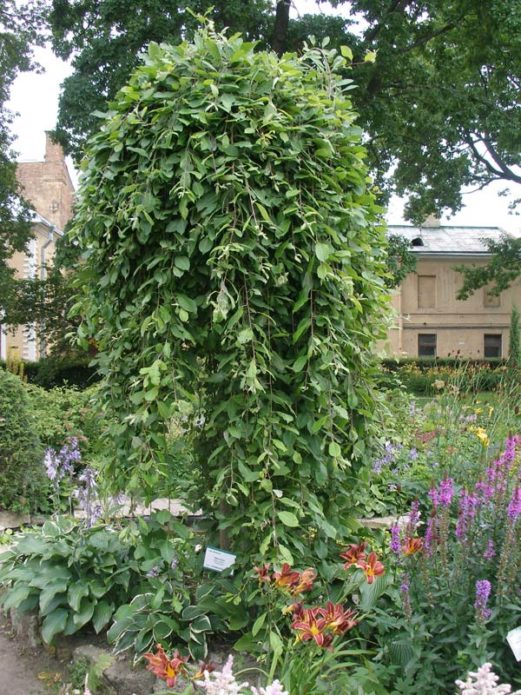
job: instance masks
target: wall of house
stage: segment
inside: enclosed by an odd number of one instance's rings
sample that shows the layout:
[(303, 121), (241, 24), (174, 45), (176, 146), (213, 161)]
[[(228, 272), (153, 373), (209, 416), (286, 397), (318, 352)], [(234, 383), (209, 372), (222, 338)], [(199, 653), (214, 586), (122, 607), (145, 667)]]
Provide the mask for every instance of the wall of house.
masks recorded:
[(415, 272), (408, 275), (398, 290), (394, 292), (391, 301), (396, 316), (386, 342), (379, 347), (389, 356), (418, 357), (419, 335), (436, 336), (436, 356), (441, 357), (460, 355), (475, 358), (484, 358), (486, 341), (488, 351), (498, 349), (503, 357), (508, 357), (510, 314), (514, 302), (521, 310), (521, 282), (517, 281), (512, 287), (502, 293), (498, 299), (491, 297), (485, 289), (479, 290), (465, 301), (456, 300), (456, 295), (462, 284), (462, 276), (453, 269), (455, 265), (464, 264), (475, 265), (478, 261), (452, 257), (453, 258), (419, 259)]
[[(54, 231), (44, 224), (35, 223), (33, 227), (34, 237), (29, 244), (27, 253), (16, 253), (10, 260), (10, 265), (14, 267), (19, 278), (41, 277), (44, 272), (43, 264), (52, 265), (57, 238), (72, 216), (74, 196), (74, 188), (67, 167), (62, 147), (52, 141), (50, 135), (46, 132), (45, 160), (37, 162), (22, 162), (17, 165), (17, 178), (22, 187), (24, 196), (38, 214), (56, 227)], [(10, 357), (19, 359), (32, 360), (40, 359), (42, 347), (37, 341), (30, 326), (23, 326), (12, 330), (8, 328), (0, 337), (0, 358)]]
[[(34, 238), (28, 244), (27, 253), (16, 252), (10, 260), (10, 265), (15, 269), (17, 277), (21, 279), (42, 278), (45, 271), (42, 267), (42, 263), (51, 265), (55, 252), (56, 242), (58, 237), (57, 233), (53, 232), (45, 225), (38, 223), (33, 225)], [(30, 360), (37, 360), (41, 355), (41, 347), (35, 338), (34, 333), (30, 326), (22, 327), (20, 326), (13, 330), (8, 328), (3, 338), (0, 348), (0, 357)]]
[(22, 187), (24, 196), (31, 205), (39, 214), (62, 230), (72, 216), (74, 197), (74, 188), (67, 167), (62, 147), (51, 139), (50, 134), (46, 133), (45, 157), (43, 161), (17, 163), (17, 178)]

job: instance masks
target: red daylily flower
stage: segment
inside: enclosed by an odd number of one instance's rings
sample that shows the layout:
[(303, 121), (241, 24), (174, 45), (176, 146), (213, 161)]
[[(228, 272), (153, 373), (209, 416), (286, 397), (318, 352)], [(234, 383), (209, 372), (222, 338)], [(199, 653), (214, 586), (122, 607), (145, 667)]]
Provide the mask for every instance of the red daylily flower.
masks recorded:
[(364, 571), (368, 584), (372, 584), (377, 576), (383, 575), (385, 571), (384, 565), (378, 560), (375, 552), (373, 550), (368, 556), (366, 560), (363, 560), (358, 563), (357, 566)]
[(317, 573), (315, 569), (311, 568), (306, 568), (299, 576), (298, 582), (291, 586), (290, 591), (291, 595), (296, 595), (305, 592), (310, 591), (313, 587), (314, 581), (317, 577)]
[(319, 617), (319, 608), (303, 609), (302, 617), (294, 621), (291, 626), (297, 633), (297, 639), (302, 642), (313, 640), (319, 647), (326, 647), (330, 645), (332, 641), (332, 635), (326, 633), (327, 626), (324, 618)]
[(276, 587), (284, 589), (291, 587), (297, 584), (300, 579), (300, 575), (298, 571), (293, 571), (288, 563), (284, 563), (280, 572), (275, 572), (273, 575), (273, 580)]
[(271, 579), (269, 572), (271, 567), (270, 563), (266, 563), (263, 565), (254, 567), (254, 571), (257, 573), (259, 581), (266, 583), (270, 583)]
[(162, 646), (157, 644), (155, 654), (148, 652), (143, 655), (148, 662), (147, 669), (166, 682), (167, 687), (174, 687), (178, 676), (181, 672), (185, 670), (185, 666), (187, 658), (180, 656), (177, 649), (169, 659)]
[(365, 561), (366, 556), (365, 549), (367, 545), (366, 541), (359, 544), (351, 544), (344, 552), (340, 554), (340, 557), (346, 561), (344, 565), (344, 569), (349, 569), (352, 565), (361, 566), (358, 564), (362, 561)]
[(356, 614), (353, 610), (349, 609), (345, 610), (341, 604), (334, 604), (329, 601), (324, 608), (319, 609), (320, 614), (324, 619), (327, 627), (332, 631), (334, 635), (341, 635), (357, 625)]
[(423, 547), (423, 539), (419, 538), (407, 538), (405, 542), (402, 546), (402, 550), (404, 555), (409, 556), (421, 551)]

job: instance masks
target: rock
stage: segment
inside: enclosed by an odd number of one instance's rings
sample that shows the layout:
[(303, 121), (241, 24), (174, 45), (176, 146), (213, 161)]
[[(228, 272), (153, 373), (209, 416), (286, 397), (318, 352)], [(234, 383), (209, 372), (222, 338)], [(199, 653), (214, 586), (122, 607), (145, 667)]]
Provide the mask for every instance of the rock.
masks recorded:
[(28, 644), (33, 649), (42, 644), (40, 633), (38, 616), (36, 612), (32, 612), (22, 613), (13, 608), (9, 613), (9, 617), (13, 631), (17, 639)]
[(104, 676), (109, 685), (113, 687), (117, 695), (150, 695), (153, 691), (156, 680), (154, 675), (142, 667), (133, 667), (131, 662), (127, 659), (123, 657), (117, 657), (109, 668), (104, 671)]

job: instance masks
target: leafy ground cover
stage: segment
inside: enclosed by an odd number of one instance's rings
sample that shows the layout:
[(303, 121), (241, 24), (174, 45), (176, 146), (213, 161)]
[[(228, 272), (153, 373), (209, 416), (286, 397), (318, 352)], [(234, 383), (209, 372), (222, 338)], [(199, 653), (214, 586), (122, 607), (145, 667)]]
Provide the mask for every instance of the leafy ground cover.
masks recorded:
[[(489, 661), (503, 680), (519, 686), (519, 673), (504, 635), (520, 621), (519, 579), (520, 455), (518, 389), (513, 385), (490, 396), (464, 394), (448, 386), (424, 403), (398, 389), (386, 393), (386, 408), (381, 408), (382, 438), (369, 455), (352, 497), (359, 516), (411, 513), (408, 521), (386, 532), (355, 528), (336, 547), (336, 553), (316, 554), (316, 544), (300, 565), (260, 563), (217, 574), (204, 569), (203, 558), (207, 537), (204, 519), (195, 528), (163, 511), (145, 520), (110, 522), (102, 519), (79, 522), (58, 516), (41, 528), (25, 531), (3, 557), (1, 581), (5, 589), (4, 606), (38, 610), (45, 639), (90, 628), (102, 632), (117, 651), (131, 651), (177, 687), (203, 689), (202, 685), (188, 685), (190, 676), (204, 684), (200, 663), (216, 646), (221, 654), (250, 655), (249, 671), (236, 678), (260, 689), (277, 680), (290, 694), (330, 692), (332, 682), (340, 692), (413, 694), (419, 686), (433, 693), (454, 692), (454, 681)], [(107, 497), (95, 488), (91, 506), (107, 504)], [(221, 663), (206, 687), (224, 677)], [(179, 424), (172, 427), (172, 438), (183, 438), (183, 429)], [(58, 486), (70, 485), (64, 476)]]

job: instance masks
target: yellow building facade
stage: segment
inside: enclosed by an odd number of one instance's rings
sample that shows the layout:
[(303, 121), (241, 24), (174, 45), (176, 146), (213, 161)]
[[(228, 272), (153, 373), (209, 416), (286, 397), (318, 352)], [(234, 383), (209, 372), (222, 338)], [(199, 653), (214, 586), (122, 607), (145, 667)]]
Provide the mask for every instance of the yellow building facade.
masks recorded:
[[(74, 189), (68, 170), (62, 148), (47, 133), (44, 161), (24, 162), (17, 164), (17, 176), (25, 198), (33, 208), (33, 238), (29, 241), (26, 253), (16, 253), (10, 260), (10, 265), (15, 269), (17, 277), (24, 279), (38, 278), (45, 279), (47, 267), (52, 264), (57, 240), (63, 233), (63, 228), (72, 216)], [(5, 326), (0, 326), (0, 359), (12, 358), (33, 361), (38, 359), (46, 353), (45, 339), (37, 340), (34, 328), (28, 325), (13, 330)]]
[(466, 300), (459, 300), (455, 297), (462, 284), (462, 275), (454, 269), (457, 265), (484, 265), (490, 257), (485, 239), (499, 240), (504, 233), (500, 228), (456, 227), (435, 225), (429, 227), (389, 226), (389, 233), (405, 236), (409, 240), (411, 250), (417, 259), (415, 272), (410, 273), (393, 294), (392, 303), (395, 315), (394, 323), (382, 348), (385, 355), (396, 357), (440, 357), (459, 356), (471, 358), (508, 357), (510, 316), (514, 303), (521, 309), (521, 282), (517, 281), (498, 297), (492, 295), (484, 288), (477, 291)]

